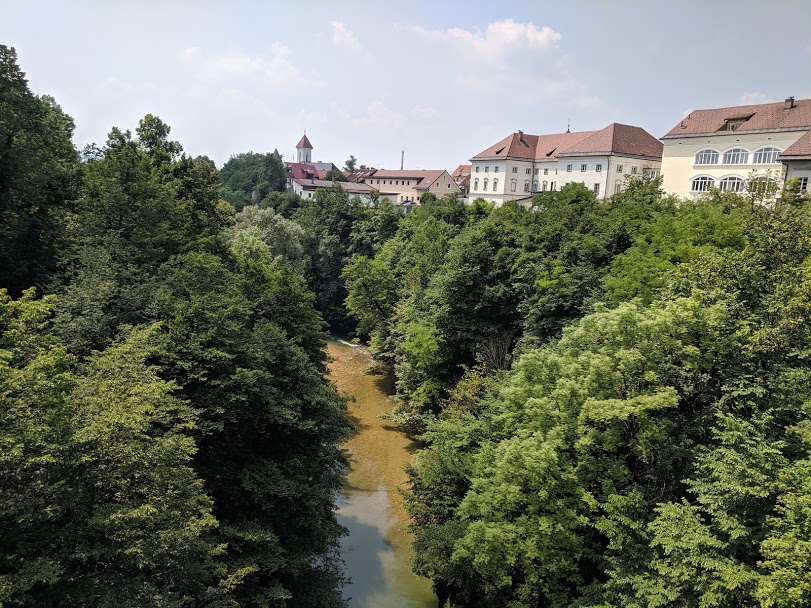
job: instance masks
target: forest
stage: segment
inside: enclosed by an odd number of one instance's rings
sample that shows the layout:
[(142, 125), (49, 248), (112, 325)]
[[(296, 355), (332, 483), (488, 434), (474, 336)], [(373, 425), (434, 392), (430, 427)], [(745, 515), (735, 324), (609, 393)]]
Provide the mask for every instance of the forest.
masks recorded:
[(420, 443), (405, 496), (414, 537), (414, 571), (432, 580), (442, 605), (450, 608), (809, 607), (811, 598), (811, 199), (790, 182), (778, 192), (712, 192), (689, 202), (662, 193), (660, 177), (628, 176), (621, 192), (604, 201), (580, 183), (536, 195), (530, 207), (427, 196), (406, 216), (382, 198), (366, 206), (336, 185), (304, 200), (285, 191), (285, 166), (274, 154), (238, 153), (219, 169), (206, 157), (189, 157), (160, 118), (147, 114), (129, 129), (112, 126), (106, 143), (75, 149), (72, 122), (51, 96), (32, 93), (12, 48), (0, 45), (0, 606), (336, 607), (345, 605), (334, 501), (348, 466), (339, 446), (352, 431), (341, 396), (327, 380), (324, 344), (330, 334), (363, 339), (396, 388), (392, 420)]

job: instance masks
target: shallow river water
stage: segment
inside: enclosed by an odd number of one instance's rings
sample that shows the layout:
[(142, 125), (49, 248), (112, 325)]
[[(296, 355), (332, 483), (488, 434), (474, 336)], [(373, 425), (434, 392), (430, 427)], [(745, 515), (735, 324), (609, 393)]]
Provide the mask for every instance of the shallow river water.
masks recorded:
[(414, 575), (410, 568), (410, 536), (405, 529), (407, 518), (398, 489), (406, 483), (404, 467), (412, 458), (415, 446), (390, 423), (380, 418), (380, 414), (390, 410), (389, 389), (379, 376), (366, 373), (372, 361), (367, 349), (331, 341), (328, 346), (330, 377), (340, 391), (355, 397), (348, 405), (348, 415), (358, 430), (343, 446), (350, 461), (350, 470), (345, 488), (339, 501), (338, 521), (350, 531), (342, 543), (342, 554), (351, 583), (344, 589), (344, 597), (350, 598), (350, 608), (437, 608), (438, 601), (428, 580)]

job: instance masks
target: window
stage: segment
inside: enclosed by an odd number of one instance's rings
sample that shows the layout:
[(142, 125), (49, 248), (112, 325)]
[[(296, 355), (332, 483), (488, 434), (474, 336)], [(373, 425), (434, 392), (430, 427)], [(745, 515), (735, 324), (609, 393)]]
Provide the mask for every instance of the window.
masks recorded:
[(746, 164), (748, 160), (748, 151), (742, 148), (733, 148), (726, 151), (723, 156), (723, 164)]
[(475, 172), (479, 172), (480, 170), (480, 166), (477, 165), (475, 168)]
[(777, 158), (780, 153), (780, 149), (773, 147), (765, 147), (756, 151), (754, 155), (754, 164), (768, 164), (777, 162)]
[(488, 187), (488, 180), (486, 177), (483, 181), (483, 191), (487, 191)]
[(744, 192), (745, 181), (741, 177), (731, 176), (730, 177), (726, 177), (720, 180), (719, 185), (719, 189), (723, 191), (734, 192)]
[(518, 173), (518, 167), (512, 167), (512, 173)]
[(619, 164), (618, 166), (617, 164), (617, 173), (623, 173), (623, 165)]
[(733, 118), (726, 119), (725, 124), (717, 131), (734, 131), (738, 129), (741, 125), (750, 119), (753, 116), (751, 115), (743, 117)]
[[(493, 188), (492, 188), (494, 192), (497, 191), (498, 183), (498, 178), (494, 178), (493, 181)], [(450, 188), (450, 184), (448, 184), (448, 188)]]
[(749, 192), (771, 197), (777, 190), (777, 184), (774, 179), (769, 178), (765, 176), (761, 176), (748, 180), (747, 189)]
[(717, 151), (710, 149), (703, 149), (696, 154), (694, 165), (699, 165), (718, 164), (719, 153)]
[(705, 176), (701, 176), (693, 179), (691, 185), (691, 192), (706, 192), (715, 185), (713, 178)]
[[(494, 189), (495, 189), (497, 181), (497, 179), (494, 179)], [(452, 184), (448, 183), (447, 186), (448, 189), (450, 189)]]
[(593, 192), (597, 195), (599, 195), (600, 189), (600, 183), (595, 183), (593, 187)]
[(536, 168), (534, 170), (534, 175), (538, 175), (539, 174), (539, 170), (540, 169)]
[(537, 192), (538, 188), (538, 183), (537, 181), (533, 181), (532, 190), (532, 192)]
[(808, 187), (808, 177), (802, 177), (801, 178), (797, 178), (798, 180), (799, 191), (806, 191)]
[(550, 190), (552, 191), (556, 190), (556, 182), (554, 181), (552, 181), (550, 186)]
[(474, 191), (477, 191), (479, 188), (479, 180), (480, 179), (476, 178), (474, 180)]
[(602, 164), (596, 164), (596, 170), (597, 172), (601, 172), (602, 170)]
[(525, 172), (527, 175), (531, 174), (531, 168), (526, 168)]
[(484, 172), (487, 173), (489, 173), (489, 166), (485, 166), (484, 168)]
[(396, 180), (395, 183), (395, 185), (399, 185), (399, 180)]
[(517, 180), (513, 179), (511, 181), (511, 192), (515, 192), (517, 187)]
[(581, 172), (586, 172), (587, 170), (587, 164), (581, 164)]
[(649, 178), (653, 179), (658, 178), (660, 174), (660, 170), (652, 169), (648, 171)]
[(632, 166), (631, 169), (631, 173), (633, 174), (637, 174), (638, 170), (638, 167), (636, 166)]
[(542, 189), (543, 191), (547, 191), (548, 187), (548, 183), (547, 181), (543, 181), (542, 184)]
[(615, 183), (614, 195), (615, 194), (617, 194), (621, 192), (621, 184), (620, 180), (616, 180)]
[(573, 166), (572, 164), (568, 164), (566, 168), (567, 173), (568, 172), (572, 172), (572, 168)]
[(499, 171), (499, 166), (495, 166), (494, 171), (496, 173), (500, 172)]
[(529, 192), (530, 188), (530, 183), (529, 181), (525, 181), (524, 186), (524, 192)]
[(548, 170), (549, 172), (548, 168), (544, 168), (544, 175), (548, 175)]

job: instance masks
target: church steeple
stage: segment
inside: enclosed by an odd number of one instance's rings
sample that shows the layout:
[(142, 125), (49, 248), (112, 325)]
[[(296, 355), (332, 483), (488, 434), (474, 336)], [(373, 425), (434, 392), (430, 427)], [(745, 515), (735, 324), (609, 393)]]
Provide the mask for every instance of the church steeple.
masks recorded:
[(311, 154), (313, 147), (308, 138), (305, 131), (303, 136), (296, 146), (297, 156), (297, 163), (311, 163)]

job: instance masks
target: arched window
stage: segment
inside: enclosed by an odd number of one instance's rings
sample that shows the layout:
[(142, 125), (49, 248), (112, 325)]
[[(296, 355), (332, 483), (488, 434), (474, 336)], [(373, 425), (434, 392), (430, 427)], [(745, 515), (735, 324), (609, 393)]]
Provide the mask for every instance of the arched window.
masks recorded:
[(748, 161), (748, 151), (742, 148), (733, 148), (726, 151), (723, 156), (723, 164), (746, 164)]
[(483, 191), (487, 191), (488, 187), (488, 180), (486, 177), (483, 181)]
[(493, 190), (494, 192), (497, 191), (498, 185), (498, 178), (494, 178), (493, 181)]
[(474, 191), (477, 191), (479, 188), (479, 179), (477, 178), (475, 179), (474, 180)]
[(527, 179), (524, 183), (524, 192), (529, 192), (530, 190), (530, 183)]
[(542, 184), (542, 189), (543, 191), (547, 191), (548, 187), (548, 183), (547, 181), (543, 181)]
[(705, 176), (698, 177), (692, 179), (691, 192), (706, 192), (715, 185), (713, 178)]
[(743, 192), (745, 189), (745, 179), (735, 176), (730, 176), (721, 179), (719, 182), (719, 189), (723, 191), (732, 192)]
[(763, 176), (755, 177), (749, 180), (747, 184), (747, 190), (751, 193), (753, 193), (767, 197), (773, 196), (776, 192), (778, 188), (775, 180), (769, 177)]
[(777, 158), (781, 151), (779, 148), (773, 147), (764, 147), (757, 150), (754, 155), (754, 164), (768, 164), (777, 162)]
[(532, 190), (533, 192), (537, 192), (538, 188), (538, 183), (537, 181), (533, 181)]

